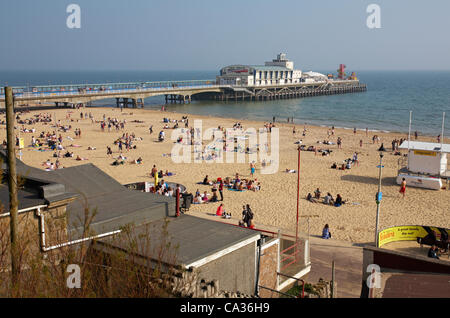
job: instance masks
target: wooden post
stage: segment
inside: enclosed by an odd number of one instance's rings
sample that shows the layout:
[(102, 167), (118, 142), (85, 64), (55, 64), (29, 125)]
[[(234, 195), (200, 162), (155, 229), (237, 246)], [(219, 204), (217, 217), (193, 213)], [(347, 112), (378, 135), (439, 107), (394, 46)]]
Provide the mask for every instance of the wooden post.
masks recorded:
[(335, 262), (333, 259), (332, 264), (332, 272), (331, 289), (331, 298), (335, 298)]
[(5, 87), (5, 104), (6, 110), (7, 132), (8, 174), (9, 199), (10, 225), (11, 255), (11, 269), (12, 287), (11, 289), (12, 297), (16, 297), (18, 290), (18, 283), (20, 268), (19, 260), (18, 231), (18, 201), (17, 184), (16, 165), (15, 146), (14, 125), (15, 121), (14, 114), (14, 105), (12, 87)]

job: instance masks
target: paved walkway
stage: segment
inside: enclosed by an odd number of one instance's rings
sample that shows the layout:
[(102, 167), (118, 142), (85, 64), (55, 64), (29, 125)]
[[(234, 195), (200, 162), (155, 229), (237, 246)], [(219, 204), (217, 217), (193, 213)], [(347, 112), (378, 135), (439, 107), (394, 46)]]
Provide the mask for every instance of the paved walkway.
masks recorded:
[(363, 249), (351, 243), (341, 241), (327, 240), (315, 237), (311, 237), (310, 255), (311, 259), (311, 271), (307, 275), (305, 280), (310, 283), (316, 283), (321, 278), (331, 282), (332, 274), (332, 261), (335, 260), (335, 277), (337, 288), (337, 298), (360, 298), (362, 275)]
[[(311, 271), (303, 278), (309, 283), (317, 283), (320, 277), (331, 282), (332, 274), (331, 264), (335, 259), (335, 276), (337, 284), (337, 298), (359, 298), (361, 290), (363, 254), (363, 249), (355, 244), (343, 241), (337, 241), (332, 239), (326, 240), (314, 236), (310, 236), (310, 243)], [(228, 220), (216, 217), (213, 213), (207, 214), (196, 212), (198, 213), (189, 212), (188, 214), (226, 223), (236, 224), (236, 220)], [(271, 231), (276, 233), (278, 229), (274, 227), (256, 224), (256, 228)], [(282, 233), (286, 234), (295, 235), (295, 233)]]

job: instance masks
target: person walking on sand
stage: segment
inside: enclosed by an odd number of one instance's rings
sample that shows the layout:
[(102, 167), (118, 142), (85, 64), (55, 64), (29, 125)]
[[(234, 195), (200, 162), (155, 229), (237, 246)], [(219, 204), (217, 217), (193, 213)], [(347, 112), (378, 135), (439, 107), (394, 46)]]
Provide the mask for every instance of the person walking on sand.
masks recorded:
[(255, 165), (254, 161), (250, 164), (251, 175), (253, 178), (255, 171)]
[(406, 182), (405, 178), (402, 178), (402, 180), (401, 187), (399, 192), (402, 193), (404, 199), (405, 195), (406, 187)]
[(337, 143), (338, 149), (341, 149), (342, 148), (341, 144), (342, 146), (342, 139), (339, 137), (338, 136)]
[(221, 178), (219, 185), (219, 193), (221, 198), (220, 201), (223, 201), (223, 184), (224, 186), (223, 181)]

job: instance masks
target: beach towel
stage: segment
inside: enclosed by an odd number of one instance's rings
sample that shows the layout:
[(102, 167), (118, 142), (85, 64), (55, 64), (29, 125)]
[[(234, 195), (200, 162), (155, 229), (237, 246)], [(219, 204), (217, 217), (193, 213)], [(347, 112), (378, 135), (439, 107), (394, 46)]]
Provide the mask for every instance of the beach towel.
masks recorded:
[(243, 189), (245, 190), (240, 190), (231, 188), (228, 188), (228, 190), (232, 191), (243, 192), (247, 190)]

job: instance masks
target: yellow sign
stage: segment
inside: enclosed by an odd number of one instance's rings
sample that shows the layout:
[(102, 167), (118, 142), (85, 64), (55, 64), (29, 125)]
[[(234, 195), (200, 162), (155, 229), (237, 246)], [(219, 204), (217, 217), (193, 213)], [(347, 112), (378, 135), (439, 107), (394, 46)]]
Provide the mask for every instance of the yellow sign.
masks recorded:
[[(400, 241), (415, 241), (419, 237), (423, 238), (428, 235), (428, 233), (423, 226), (398, 226), (396, 227), (391, 227), (379, 232), (379, 248), (383, 245), (391, 242)], [(438, 228), (432, 227), (428, 227), (436, 233), (440, 233)]]
[(19, 138), (19, 149), (23, 149), (24, 147), (24, 138)]
[(416, 155), (431, 156), (436, 156), (437, 154), (436, 152), (430, 151), (418, 150), (414, 150), (414, 154)]

